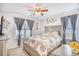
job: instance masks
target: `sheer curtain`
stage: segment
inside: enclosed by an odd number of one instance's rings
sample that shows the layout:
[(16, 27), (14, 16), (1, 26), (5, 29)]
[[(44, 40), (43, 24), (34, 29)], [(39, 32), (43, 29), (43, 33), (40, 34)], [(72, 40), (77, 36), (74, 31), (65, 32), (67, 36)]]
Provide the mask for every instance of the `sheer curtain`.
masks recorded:
[(72, 31), (71, 21), (69, 17), (68, 22), (66, 29), (66, 43), (68, 43), (72, 41), (72, 37), (73, 29)]
[(70, 16), (71, 24), (73, 31), (72, 37), (73, 41), (76, 41), (76, 37), (75, 33), (76, 27), (77, 15), (77, 14), (73, 15)]
[(26, 20), (25, 20), (21, 30), (22, 35), (21, 33), (22, 37), (23, 35), (22, 39), (27, 39), (25, 38), (30, 37), (30, 32), (29, 27)]

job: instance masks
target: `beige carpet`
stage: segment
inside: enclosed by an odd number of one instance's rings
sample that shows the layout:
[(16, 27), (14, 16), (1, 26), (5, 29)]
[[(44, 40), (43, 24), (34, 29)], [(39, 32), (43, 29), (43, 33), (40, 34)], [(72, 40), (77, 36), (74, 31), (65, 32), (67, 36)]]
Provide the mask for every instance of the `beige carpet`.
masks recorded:
[(16, 47), (18, 48), (8, 49), (8, 56), (30, 56), (24, 51), (23, 51), (22, 47)]

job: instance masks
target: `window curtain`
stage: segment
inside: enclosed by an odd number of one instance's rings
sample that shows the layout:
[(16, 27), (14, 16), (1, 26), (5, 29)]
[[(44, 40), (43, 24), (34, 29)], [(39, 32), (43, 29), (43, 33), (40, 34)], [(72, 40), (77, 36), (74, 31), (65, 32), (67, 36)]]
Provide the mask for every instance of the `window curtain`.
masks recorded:
[(21, 41), (20, 38), (21, 40), (20, 32), (23, 24), (25, 20), (26, 19), (15, 17), (14, 16), (15, 23), (17, 27), (19, 33), (18, 40), (18, 45), (22, 44), (21, 43)]
[(34, 23), (34, 21), (32, 20), (27, 20), (27, 23), (30, 30), (30, 36), (32, 36), (32, 30)]
[(66, 29), (68, 22), (68, 18), (70, 17), (61, 17), (61, 21), (63, 26), (63, 43), (66, 43), (66, 39), (65, 35)]
[(72, 33), (73, 36), (72, 37), (73, 41), (76, 41), (76, 37), (75, 33), (76, 27), (77, 15), (77, 14), (70, 16), (71, 24), (73, 31), (73, 35)]

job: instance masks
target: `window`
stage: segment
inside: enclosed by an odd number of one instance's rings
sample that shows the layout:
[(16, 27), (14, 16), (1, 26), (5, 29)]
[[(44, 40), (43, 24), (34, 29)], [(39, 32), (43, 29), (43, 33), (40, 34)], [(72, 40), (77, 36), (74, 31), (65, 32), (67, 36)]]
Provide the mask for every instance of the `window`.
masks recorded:
[(70, 19), (69, 18), (66, 30), (66, 35), (65, 33), (66, 37), (66, 40), (72, 40), (72, 34), (73, 32)]
[[(30, 31), (28, 26), (26, 22), (27, 21), (25, 21), (20, 32), (21, 38), (22, 39), (26, 38), (30, 36)], [(18, 39), (19, 33), (17, 28), (16, 30), (15, 33), (16, 31), (15, 35), (16, 39)]]

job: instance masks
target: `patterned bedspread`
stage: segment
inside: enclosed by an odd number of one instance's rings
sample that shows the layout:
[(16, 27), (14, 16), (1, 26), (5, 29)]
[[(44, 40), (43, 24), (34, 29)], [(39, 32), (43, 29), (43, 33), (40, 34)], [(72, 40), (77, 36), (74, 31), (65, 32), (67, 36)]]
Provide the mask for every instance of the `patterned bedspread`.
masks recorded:
[(41, 56), (45, 56), (52, 50), (58, 46), (59, 46), (62, 39), (61, 36), (57, 35), (59, 34), (55, 32), (51, 33), (45, 33), (40, 36), (32, 37), (31, 37), (26, 40), (25, 39), (25, 43), (29, 44), (29, 45), (35, 49)]

